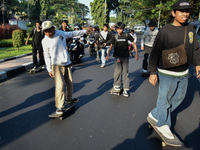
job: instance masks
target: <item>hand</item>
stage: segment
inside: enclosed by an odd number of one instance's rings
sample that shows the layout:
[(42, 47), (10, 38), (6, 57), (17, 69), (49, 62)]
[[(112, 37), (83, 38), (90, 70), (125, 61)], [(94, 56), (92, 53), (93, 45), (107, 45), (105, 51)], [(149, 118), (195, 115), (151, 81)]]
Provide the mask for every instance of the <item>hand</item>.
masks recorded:
[(26, 46), (28, 43), (28, 41), (26, 41), (25, 44)]
[(141, 47), (142, 52), (144, 49), (144, 47)]
[(103, 43), (104, 46), (106, 46), (106, 43)]
[(154, 87), (156, 83), (158, 78), (156, 74), (154, 75), (150, 75), (149, 80), (150, 84), (151, 83)]
[(135, 56), (135, 60), (136, 62), (139, 58), (137, 52)]
[(200, 66), (196, 66), (196, 70), (197, 78), (199, 78), (200, 76)]
[(106, 61), (110, 60), (109, 59), (109, 55), (106, 56)]
[(51, 72), (53, 71), (49, 72), (49, 76), (53, 78), (54, 76), (53, 77), (53, 72)]

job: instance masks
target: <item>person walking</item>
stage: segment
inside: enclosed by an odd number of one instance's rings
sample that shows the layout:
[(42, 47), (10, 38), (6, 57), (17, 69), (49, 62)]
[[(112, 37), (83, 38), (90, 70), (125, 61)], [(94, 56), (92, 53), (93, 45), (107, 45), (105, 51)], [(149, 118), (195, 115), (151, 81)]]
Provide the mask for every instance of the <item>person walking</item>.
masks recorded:
[(105, 67), (106, 63), (106, 54), (108, 54), (109, 48), (110, 46), (108, 45), (104, 46), (103, 43), (105, 43), (111, 39), (112, 35), (108, 30), (108, 24), (104, 24), (103, 27), (103, 31), (100, 31), (100, 33), (96, 35), (96, 41), (99, 41), (97, 42), (99, 47), (99, 48), (101, 52), (101, 64), (102, 62), (101, 66), (102, 68)]
[[(61, 30), (55, 30), (55, 27), (54, 27), (52, 22), (47, 20), (42, 23), (42, 29), (44, 32), (45, 36), (43, 40), (42, 39), (42, 44), (44, 51), (44, 55), (45, 61), (47, 68), (50, 77), (54, 77), (55, 81), (55, 97), (56, 113), (60, 115), (63, 113), (62, 109), (65, 105), (65, 103), (73, 103), (77, 102), (77, 98), (72, 99), (73, 88), (73, 84), (71, 70), (71, 63), (67, 49), (66, 43), (66, 39), (68, 38), (82, 35), (86, 33), (86, 30), (82, 30), (69, 32), (59, 31)], [(64, 90), (66, 84), (66, 94)]]
[(136, 55), (135, 56), (135, 60), (137, 61), (139, 57), (138, 58), (137, 48), (136, 44), (133, 42), (134, 40), (130, 34), (125, 34), (123, 31), (125, 26), (124, 25), (122, 22), (118, 22), (116, 25), (116, 30), (118, 34), (112, 37), (108, 42), (104, 43), (104, 45), (111, 43), (111, 46), (108, 52), (106, 59), (107, 61), (109, 60), (109, 56), (112, 49), (112, 46), (114, 46), (114, 52), (113, 56), (115, 60), (115, 65), (114, 78), (114, 82), (113, 87), (116, 91), (120, 91), (121, 89), (121, 76), (123, 80), (123, 93), (124, 97), (129, 97), (129, 88), (130, 90), (129, 83), (130, 85), (129, 80), (129, 47), (128, 40), (132, 41), (135, 51)]
[(28, 41), (30, 37), (34, 37), (32, 39), (32, 50), (33, 66), (34, 66), (32, 70), (36, 70), (38, 67), (37, 52), (38, 50), (39, 52), (39, 68), (44, 69), (45, 69), (45, 65), (43, 51), (41, 42), (44, 37), (44, 34), (41, 28), (41, 21), (39, 20), (36, 21), (36, 26), (31, 32), (28, 36), (26, 41), (25, 44), (26, 46), (28, 43)]
[(156, 22), (152, 21), (151, 20), (148, 26), (149, 26), (149, 29), (146, 30), (142, 36), (141, 41), (141, 49), (143, 52), (143, 62), (142, 69), (143, 67), (142, 74), (149, 74), (148, 69), (148, 60), (150, 53), (151, 53), (153, 44), (158, 32), (159, 31), (155, 28), (156, 26)]
[(182, 102), (185, 97), (188, 85), (188, 81), (189, 67), (192, 63), (196, 68), (197, 79), (200, 77), (200, 52), (197, 40), (197, 36), (194, 27), (190, 24), (186, 23), (188, 18), (190, 13), (189, 14), (190, 5), (188, 1), (184, 0), (180, 0), (173, 4), (171, 13), (173, 17), (173, 21), (162, 28), (159, 32), (155, 40), (152, 50), (150, 58), (149, 67), (150, 74), (149, 81), (154, 87), (157, 82), (159, 76), (159, 88), (156, 106), (147, 116), (156, 122), (158, 131), (168, 139), (174, 139), (173, 133), (171, 131), (171, 114)]

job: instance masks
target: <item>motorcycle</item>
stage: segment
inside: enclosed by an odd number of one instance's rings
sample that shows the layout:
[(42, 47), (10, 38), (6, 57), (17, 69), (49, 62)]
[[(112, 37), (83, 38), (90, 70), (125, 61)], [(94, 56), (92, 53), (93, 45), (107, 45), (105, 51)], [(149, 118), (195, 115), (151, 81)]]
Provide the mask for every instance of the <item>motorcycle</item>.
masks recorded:
[(89, 52), (90, 56), (97, 54), (96, 53), (94, 43), (95, 45), (95, 36), (91, 35), (89, 37), (89, 43), (88, 41), (89, 45)]
[(73, 63), (79, 63), (84, 56), (84, 45), (80, 42), (80, 38), (73, 38), (73, 40), (69, 47), (69, 51), (68, 49), (69, 53), (70, 59), (72, 62)]

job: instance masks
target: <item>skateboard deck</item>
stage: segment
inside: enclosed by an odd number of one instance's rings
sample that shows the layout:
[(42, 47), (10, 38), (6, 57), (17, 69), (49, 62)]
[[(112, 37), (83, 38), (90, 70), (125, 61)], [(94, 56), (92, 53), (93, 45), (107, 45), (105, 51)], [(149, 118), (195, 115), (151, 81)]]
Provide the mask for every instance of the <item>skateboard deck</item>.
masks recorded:
[(177, 147), (181, 147), (183, 144), (178, 138), (175, 134), (173, 134), (174, 138), (175, 139), (169, 139), (162, 135), (162, 133), (161, 133), (157, 130), (157, 126), (155, 121), (153, 120), (148, 116), (147, 118), (147, 122), (148, 121), (150, 125), (149, 126), (150, 129), (153, 128), (161, 138), (163, 140), (162, 145), (164, 147), (168, 145), (171, 146)]
[(50, 113), (49, 117), (54, 118), (60, 118), (58, 119), (63, 120), (64, 114), (74, 106), (78, 103), (76, 102), (77, 103), (66, 104), (64, 108), (63, 109), (63, 113), (60, 115), (56, 114), (56, 111), (54, 111), (51, 115)]
[(34, 74), (42, 70), (43, 69), (34, 69), (36, 70), (31, 69), (30, 71), (29, 69), (29, 73)]
[(120, 93), (121, 95), (122, 89), (121, 87), (120, 91), (116, 91), (113, 87), (110, 91), (111, 93), (111, 95), (118, 95), (119, 97)]

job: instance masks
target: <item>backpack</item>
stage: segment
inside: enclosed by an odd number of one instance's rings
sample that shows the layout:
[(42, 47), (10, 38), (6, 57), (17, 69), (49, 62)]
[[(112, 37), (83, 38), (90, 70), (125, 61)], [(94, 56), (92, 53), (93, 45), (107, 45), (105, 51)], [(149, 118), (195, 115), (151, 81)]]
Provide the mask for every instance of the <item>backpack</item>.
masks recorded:
[[(114, 49), (116, 49), (118, 38), (118, 34), (116, 34), (115, 37)], [(126, 40), (127, 44), (127, 49), (128, 47), (128, 33), (125, 33)]]
[[(33, 39), (36, 32), (37, 32), (37, 28), (35, 26), (33, 34)], [(43, 38), (44, 34), (43, 31), (41, 29), (42, 36)]]

